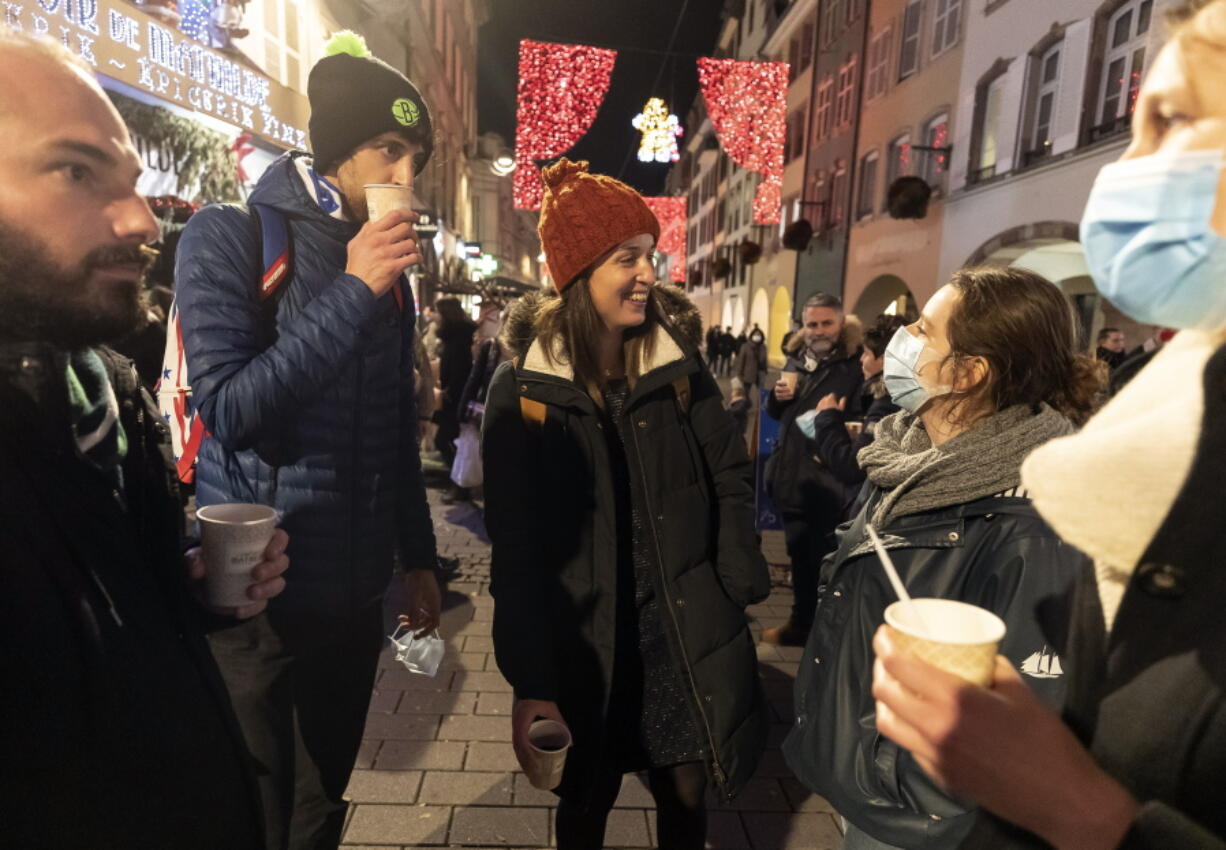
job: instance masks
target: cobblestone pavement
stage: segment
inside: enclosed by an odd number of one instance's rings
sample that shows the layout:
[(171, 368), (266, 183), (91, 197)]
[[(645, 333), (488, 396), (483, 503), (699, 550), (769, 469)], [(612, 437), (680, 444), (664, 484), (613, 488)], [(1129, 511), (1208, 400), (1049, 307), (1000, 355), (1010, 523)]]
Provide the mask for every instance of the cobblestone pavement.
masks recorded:
[[(492, 652), (491, 629), (493, 601), (488, 592), (490, 552), (480, 510), (471, 504), (443, 505), (435, 488), (430, 493), (441, 555), (460, 558), (460, 577), (450, 584), (440, 631), (448, 649), (436, 678), (411, 675), (384, 649), (362, 746), (348, 793), (351, 803), (343, 846), (349, 850), (428, 846), (542, 848), (553, 847), (552, 794), (534, 790), (518, 770), (510, 742), (511, 689), (497, 669)], [(750, 786), (730, 805), (711, 804), (708, 847), (732, 850), (774, 848), (826, 850), (840, 846), (838, 819), (827, 804), (792, 779), (778, 748), (788, 728), (792, 689), (801, 649), (758, 646), (773, 721), (768, 749)], [(642, 780), (631, 774), (626, 779), (608, 827), (607, 848), (654, 847), (654, 804)], [(784, 581), (786, 557), (780, 533), (768, 532), (763, 544), (776, 585), (768, 600), (749, 609), (754, 634), (786, 620), (792, 596)], [(389, 597), (388, 614), (393, 615), (399, 601)]]

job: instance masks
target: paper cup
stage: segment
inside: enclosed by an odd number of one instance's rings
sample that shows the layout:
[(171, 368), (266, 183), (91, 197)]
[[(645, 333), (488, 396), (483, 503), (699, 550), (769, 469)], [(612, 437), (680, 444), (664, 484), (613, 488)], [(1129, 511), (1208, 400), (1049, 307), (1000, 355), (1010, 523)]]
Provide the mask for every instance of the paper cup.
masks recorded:
[(368, 217), (371, 222), (377, 221), (392, 210), (401, 210), (412, 212), (412, 205), (413, 193), (411, 187), (394, 184), (366, 184), (364, 188), (368, 210)]
[(528, 764), (522, 765), (531, 785), (539, 790), (554, 790), (561, 782), (566, 762), (567, 752), (573, 742), (570, 731), (564, 724), (551, 720), (538, 720), (530, 726), (528, 734), (529, 751)]
[(251, 602), (247, 595), (247, 589), (253, 582), (250, 571), (263, 560), (263, 554), (276, 529), (277, 513), (272, 507), (257, 504), (234, 503), (205, 506), (197, 511), (201, 540), (202, 555), (206, 569), (204, 585), (206, 603), (222, 607), (237, 607)]
[(792, 371), (786, 371), (780, 373), (780, 382), (786, 385), (793, 391), (795, 391), (798, 385), (799, 373)]
[(895, 602), (887, 607), (884, 615), (886, 623), (894, 630), (893, 638), (904, 650), (941, 669), (984, 687), (991, 687), (997, 649), (1006, 632), (1006, 625), (998, 616), (978, 606), (947, 599), (924, 598)]

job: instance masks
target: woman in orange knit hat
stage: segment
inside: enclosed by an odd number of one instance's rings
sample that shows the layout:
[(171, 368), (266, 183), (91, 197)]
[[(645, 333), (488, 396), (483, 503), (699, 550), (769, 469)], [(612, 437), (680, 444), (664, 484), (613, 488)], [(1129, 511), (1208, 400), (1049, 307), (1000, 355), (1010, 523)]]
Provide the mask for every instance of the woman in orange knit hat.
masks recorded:
[(750, 468), (743, 441), (724, 408), (719, 390), (697, 354), (702, 321), (680, 290), (656, 284), (653, 259), (660, 225), (637, 192), (615, 179), (588, 173), (586, 164), (562, 160), (542, 172), (546, 186), (538, 230), (558, 292), (517, 302), (507, 316), (503, 334), (516, 359), (501, 366), (489, 389), (483, 435), (487, 526), (493, 545), (494, 642), (498, 666), (514, 688), (513, 741), (522, 765), (526, 761), (528, 728), (539, 718), (561, 721), (570, 728), (574, 742), (558, 792), (557, 837), (560, 850), (602, 847), (606, 821), (627, 772), (646, 770), (658, 812), (658, 847), (702, 848), (706, 831), (705, 792), (710, 780), (729, 798), (750, 779), (764, 746), (767, 726), (744, 607), (767, 596), (770, 582), (754, 528)]

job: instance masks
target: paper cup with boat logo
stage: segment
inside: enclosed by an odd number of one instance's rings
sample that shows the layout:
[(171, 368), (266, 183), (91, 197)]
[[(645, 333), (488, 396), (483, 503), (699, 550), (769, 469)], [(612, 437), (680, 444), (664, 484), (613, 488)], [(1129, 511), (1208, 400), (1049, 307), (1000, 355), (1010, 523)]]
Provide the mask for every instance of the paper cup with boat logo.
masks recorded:
[(896, 601), (885, 609), (885, 621), (893, 630), (893, 639), (898, 646), (926, 662), (975, 684), (991, 687), (997, 649), (1006, 632), (1006, 625), (997, 615), (977, 606), (953, 600), (928, 598), (919, 598), (906, 601)]

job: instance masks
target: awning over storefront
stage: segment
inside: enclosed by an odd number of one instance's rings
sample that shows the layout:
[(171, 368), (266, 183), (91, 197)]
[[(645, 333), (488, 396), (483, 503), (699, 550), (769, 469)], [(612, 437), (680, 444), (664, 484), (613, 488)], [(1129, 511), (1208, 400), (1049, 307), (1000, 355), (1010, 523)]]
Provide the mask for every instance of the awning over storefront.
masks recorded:
[(103, 76), (117, 80), (168, 103), (215, 118), (282, 148), (306, 148), (309, 108), (305, 96), (275, 82), (221, 52), (208, 48), (123, 0), (41, 0), (37, 3), (4, 3), (4, 22), (10, 29), (55, 37)]

